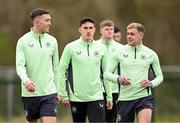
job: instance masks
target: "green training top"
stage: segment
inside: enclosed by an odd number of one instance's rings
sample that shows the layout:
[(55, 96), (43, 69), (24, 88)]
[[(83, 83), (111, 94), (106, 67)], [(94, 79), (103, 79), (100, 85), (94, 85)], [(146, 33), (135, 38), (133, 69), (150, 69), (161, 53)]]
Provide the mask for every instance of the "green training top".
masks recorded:
[[(100, 69), (101, 65), (105, 67), (106, 56), (105, 51), (102, 46), (103, 45), (99, 45), (96, 41), (86, 42), (81, 38), (79, 39), (74, 41), (66, 45), (62, 54), (60, 61), (59, 69), (60, 77), (61, 96), (63, 100), (69, 99), (72, 101), (85, 102), (99, 100), (103, 100), (102, 83), (100, 79)], [(112, 100), (112, 95), (110, 87), (107, 82), (105, 85), (107, 88), (108, 100)], [(68, 76), (68, 83), (69, 89), (67, 92), (66, 87), (66, 82), (67, 78), (66, 76)], [(66, 75), (66, 74), (67, 69), (68, 70), (68, 74)]]
[[(46, 33), (40, 35), (36, 35), (32, 30), (21, 37), (18, 41), (16, 49), (16, 70), (18, 75), (22, 81), (22, 96), (25, 97), (30, 97), (47, 95), (55, 93), (57, 93), (57, 89), (59, 89), (58, 84), (59, 86), (58, 75), (58, 64), (59, 60), (58, 51), (58, 47), (56, 39), (50, 35)], [(32, 92), (27, 91), (24, 85), (25, 80), (26, 81), (29, 80), (33, 81), (36, 87), (36, 91)]]
[[(123, 45), (113, 40), (107, 41), (106, 41), (101, 38), (102, 39), (97, 40), (98, 42), (102, 44), (107, 51), (108, 56), (107, 54), (108, 60), (109, 61), (111, 59), (112, 55), (115, 51), (116, 50), (121, 50), (123, 47)], [(112, 93), (119, 93), (119, 87), (118, 83), (114, 83), (110, 82), (112, 90)], [(118, 70), (120, 70), (120, 68), (117, 68), (121, 66), (117, 66), (116, 70), (112, 73), (118, 74)], [(102, 81), (107, 81), (105, 79)], [(102, 70), (105, 71), (105, 70), (106, 69)]]
[(159, 59), (157, 55), (154, 51), (143, 45), (138, 46), (134, 47), (127, 45), (125, 45), (123, 49), (123, 50), (116, 52), (113, 54), (112, 59), (109, 65), (108, 66), (104, 76), (105, 78), (114, 82), (118, 82), (117, 81), (119, 75), (112, 74), (118, 63), (120, 63), (121, 72), (121, 76), (124, 77), (128, 77), (130, 80), (131, 84), (126, 86), (121, 85), (120, 94), (118, 100), (132, 100), (147, 96), (151, 94), (151, 89), (149, 88), (145, 88), (140, 86), (140, 81), (143, 80), (148, 80), (148, 71), (151, 65), (156, 77), (151, 81), (153, 86), (154, 87), (159, 85), (163, 80), (163, 75), (160, 66)]

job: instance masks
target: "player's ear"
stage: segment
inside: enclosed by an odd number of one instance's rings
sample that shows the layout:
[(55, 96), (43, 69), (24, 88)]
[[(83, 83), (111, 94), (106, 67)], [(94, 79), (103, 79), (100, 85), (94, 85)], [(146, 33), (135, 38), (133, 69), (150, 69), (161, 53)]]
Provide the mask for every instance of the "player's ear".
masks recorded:
[(80, 34), (82, 32), (82, 28), (80, 26), (78, 30), (79, 32)]
[(141, 39), (143, 39), (144, 35), (143, 31), (142, 33), (141, 31), (140, 34)]
[(94, 26), (94, 32), (96, 32), (96, 28)]

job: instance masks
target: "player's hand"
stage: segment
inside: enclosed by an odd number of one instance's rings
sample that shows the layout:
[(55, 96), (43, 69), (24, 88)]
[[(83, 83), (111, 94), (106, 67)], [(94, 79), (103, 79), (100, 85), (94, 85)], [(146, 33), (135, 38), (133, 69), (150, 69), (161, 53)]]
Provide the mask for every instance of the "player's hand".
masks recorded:
[(34, 92), (36, 88), (35, 85), (31, 80), (27, 80), (24, 84), (27, 90), (27, 91), (32, 92)]
[(64, 100), (63, 103), (64, 104), (67, 106), (71, 105), (70, 104), (70, 100), (68, 99), (66, 100)]
[(61, 100), (61, 98), (58, 94), (56, 98), (56, 103), (59, 104)]
[(144, 80), (140, 81), (140, 84), (141, 86), (146, 88), (147, 87), (152, 87), (152, 85), (151, 81), (147, 80)]
[(126, 77), (118, 77), (120, 84), (124, 85), (124, 86), (132, 84), (130, 82), (130, 79)]
[(108, 101), (107, 100), (106, 105), (107, 110), (112, 110), (113, 105), (112, 101)]

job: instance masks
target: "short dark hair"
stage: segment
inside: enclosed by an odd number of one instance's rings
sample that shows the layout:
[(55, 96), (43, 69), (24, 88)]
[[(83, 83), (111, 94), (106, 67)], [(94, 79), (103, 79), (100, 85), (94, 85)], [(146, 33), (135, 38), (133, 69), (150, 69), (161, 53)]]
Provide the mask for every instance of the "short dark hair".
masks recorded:
[(34, 8), (30, 14), (30, 17), (32, 21), (33, 21), (35, 17), (40, 16), (44, 14), (49, 14), (50, 12), (48, 10), (40, 8), (36, 8), (35, 10)]
[(94, 24), (95, 23), (93, 19), (90, 17), (83, 17), (80, 21), (80, 26), (83, 26), (81, 25), (87, 22), (90, 22)]
[(105, 26), (113, 26), (114, 28), (114, 24), (113, 21), (106, 19), (108, 20), (103, 20), (100, 24), (100, 28), (104, 27)]
[(120, 28), (116, 26), (114, 26), (114, 33), (121, 32)]

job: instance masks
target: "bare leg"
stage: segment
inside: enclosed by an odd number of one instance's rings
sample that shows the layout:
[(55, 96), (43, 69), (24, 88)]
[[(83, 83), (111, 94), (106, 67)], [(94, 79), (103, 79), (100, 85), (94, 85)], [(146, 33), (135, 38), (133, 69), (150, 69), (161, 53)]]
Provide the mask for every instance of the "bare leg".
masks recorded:
[(41, 118), (42, 122), (43, 123), (56, 123), (56, 117), (54, 116), (44, 116)]
[(138, 117), (139, 123), (150, 123), (151, 122), (152, 110), (153, 109), (146, 108), (144, 109), (143, 109), (138, 113)]

